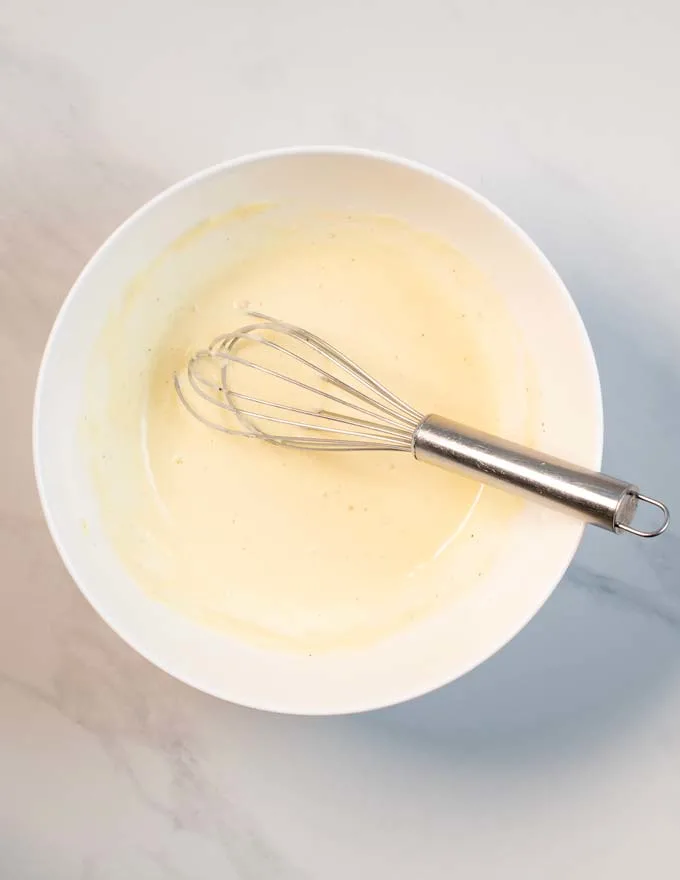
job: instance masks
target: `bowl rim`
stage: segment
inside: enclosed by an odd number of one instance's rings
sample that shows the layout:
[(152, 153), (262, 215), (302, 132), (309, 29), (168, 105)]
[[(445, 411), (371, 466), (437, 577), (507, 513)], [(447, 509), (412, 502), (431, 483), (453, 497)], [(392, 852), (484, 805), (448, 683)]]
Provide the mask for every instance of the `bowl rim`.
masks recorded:
[[(595, 403), (591, 428), (592, 468), (600, 468), (603, 454), (604, 435), (602, 391), (597, 363), (590, 339), (578, 308), (554, 266), (525, 230), (487, 198), (466, 184), (421, 162), (383, 151), (353, 146), (323, 144), (278, 147), (248, 153), (210, 165), (170, 185), (142, 204), (110, 233), (89, 258), (74, 281), (59, 308), (44, 347), (36, 380), (32, 416), (32, 451), (34, 475), (41, 507), (49, 532), (64, 565), (77, 587), (98, 614), (119, 637), (148, 661), (189, 686), (224, 700), (230, 698), (187, 675), (172, 671), (144, 645), (133, 644), (109, 618), (80, 576), (62, 537), (62, 532), (43, 481), (43, 453), (40, 439), (41, 405), (44, 394), (45, 377), (55, 341), (60, 334), (76, 292), (86, 281), (93, 268), (110, 248), (114, 247), (127, 230), (164, 201), (206, 179), (243, 166), (290, 156), (351, 156), (382, 161), (421, 173), (461, 192), (491, 213), (511, 231), (550, 275), (559, 288), (581, 338), (581, 352), (586, 361)], [(565, 562), (554, 582), (547, 584), (540, 599), (528, 614), (518, 617), (494, 646), (452, 674), (435, 676), (418, 687), (383, 701), (369, 700), (358, 701), (351, 706), (316, 706), (303, 709), (239, 700), (240, 705), (259, 710), (302, 715), (339, 715), (375, 710), (411, 700), (449, 684), (483, 663), (507, 645), (536, 615), (559, 584), (570, 566), (581, 540), (585, 526), (575, 529), (569, 552), (565, 552)]]

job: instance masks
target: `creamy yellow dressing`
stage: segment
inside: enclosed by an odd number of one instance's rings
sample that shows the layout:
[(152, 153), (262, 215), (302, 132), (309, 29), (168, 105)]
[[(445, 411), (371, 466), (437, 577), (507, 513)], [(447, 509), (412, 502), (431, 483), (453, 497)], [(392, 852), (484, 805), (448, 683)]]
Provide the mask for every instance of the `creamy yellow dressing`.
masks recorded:
[[(286, 450), (210, 431), (182, 408), (173, 386), (173, 373), (182, 370), (192, 352), (249, 320), (242, 311), (250, 307), (303, 326), (326, 338), (421, 412), (436, 412), (519, 441), (528, 439), (527, 391), (523, 355), (499, 297), (476, 268), (444, 241), (389, 218), (317, 214), (293, 218), (263, 208), (216, 219), (178, 243), (137, 280), (105, 328), (94, 356), (87, 435), (103, 523), (127, 569), (143, 590), (186, 616), (257, 643), (300, 650), (334, 649), (369, 642), (396, 631), (473, 587), (502, 546), (503, 527), (520, 504), (469, 480), (420, 464), (404, 453), (317, 453)], [(224, 259), (199, 283), (202, 235), (220, 238)]]

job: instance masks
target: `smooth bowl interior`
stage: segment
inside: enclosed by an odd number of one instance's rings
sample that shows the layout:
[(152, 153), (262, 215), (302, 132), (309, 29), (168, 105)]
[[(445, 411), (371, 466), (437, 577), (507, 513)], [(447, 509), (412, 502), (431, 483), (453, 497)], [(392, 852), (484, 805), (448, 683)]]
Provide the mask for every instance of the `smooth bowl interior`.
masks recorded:
[(599, 468), (602, 444), (601, 399), (596, 367), (587, 335), (573, 303), (558, 276), (532, 242), (497, 209), (465, 187), (433, 171), (396, 158), (357, 150), (323, 148), (276, 151), (226, 163), (186, 180), (157, 197), (118, 229), (88, 264), (65, 301), (47, 345), (37, 386), (34, 425), (34, 451), (37, 480), (47, 521), (61, 555), (83, 593), (114, 630), (144, 656), (178, 678), (216, 696), (253, 707), (302, 714), (342, 713), (380, 707), (418, 695), (459, 677), (505, 644), (536, 612), (559, 581), (579, 544), (581, 523), (530, 504), (511, 523), (505, 549), (478, 584), (440, 612), (377, 644), (308, 656), (256, 647), (188, 620), (147, 596), (125, 571), (101, 526), (89, 466), (79, 438), (92, 345), (133, 279), (178, 238), (205, 220), (256, 202), (289, 205), (294, 209), (373, 213), (398, 217), (415, 227), (442, 236), (483, 271), (500, 294), (520, 332), (535, 374), (536, 403), (543, 427), (536, 444), (545, 451), (589, 467)]

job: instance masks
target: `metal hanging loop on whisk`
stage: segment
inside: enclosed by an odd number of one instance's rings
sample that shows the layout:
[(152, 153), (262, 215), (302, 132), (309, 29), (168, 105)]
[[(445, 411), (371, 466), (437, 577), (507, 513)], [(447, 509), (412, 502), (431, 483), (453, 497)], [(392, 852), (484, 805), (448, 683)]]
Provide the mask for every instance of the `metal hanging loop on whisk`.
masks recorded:
[[(659, 536), (669, 525), (670, 515), (665, 503), (642, 494), (634, 484), (580, 467), (436, 415), (422, 415), (326, 341), (302, 328), (252, 311), (254, 322), (216, 338), (207, 349), (192, 356), (184, 373), (175, 377), (175, 386), (182, 403), (201, 422), (224, 433), (253, 438), (284, 447), (329, 452), (368, 451), (395, 451), (412, 453), (416, 459), (463, 474), (561, 510), (607, 530), (645, 537)], [(233, 382), (234, 369), (252, 370), (281, 387), (281, 397), (272, 398), (235, 390)], [(649, 531), (635, 527), (633, 523), (640, 502), (660, 510), (659, 525)], [(276, 355), (275, 365), (268, 366), (249, 357), (253, 345)]]

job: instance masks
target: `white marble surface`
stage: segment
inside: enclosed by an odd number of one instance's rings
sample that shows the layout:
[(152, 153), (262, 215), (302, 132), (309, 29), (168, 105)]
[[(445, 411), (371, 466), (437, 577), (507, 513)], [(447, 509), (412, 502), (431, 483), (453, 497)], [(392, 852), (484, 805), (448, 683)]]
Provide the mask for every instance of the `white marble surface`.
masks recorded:
[[(2, 880), (230, 880), (408, 878), (638, 880), (680, 877), (677, 831), (680, 811), (680, 250), (679, 8), (675, 0), (509, 0), (401, 0), (280, 0), (123, 0), (109, 4), (76, 0), (3, 0), (0, 12), (0, 380), (3, 429), (0, 435), (0, 874)], [(83, 262), (107, 233), (146, 198), (179, 177), (224, 157), (272, 145), (341, 142), (382, 148), (428, 162), (479, 188), (521, 222), (555, 262), (583, 312), (599, 357), (606, 403), (607, 467), (663, 496), (679, 514), (671, 534), (648, 544), (591, 533), (560, 589), (528, 628), (499, 655), (455, 685), (405, 706), (363, 716), (319, 720), (268, 716), (220, 703), (176, 682), (135, 655), (96, 617), (63, 570), (41, 519), (32, 480), (29, 437), (31, 395), (39, 354), (56, 309)]]

